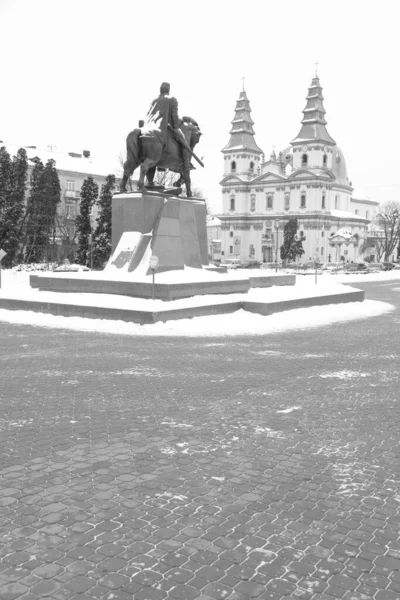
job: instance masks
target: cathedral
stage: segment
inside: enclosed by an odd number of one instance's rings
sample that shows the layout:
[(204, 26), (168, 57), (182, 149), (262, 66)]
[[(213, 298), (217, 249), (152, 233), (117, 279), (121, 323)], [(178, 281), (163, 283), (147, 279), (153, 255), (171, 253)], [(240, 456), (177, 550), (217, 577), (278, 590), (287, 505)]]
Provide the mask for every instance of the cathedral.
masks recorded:
[(249, 100), (243, 87), (236, 104), (229, 142), (222, 150), (224, 158), (224, 175), (221, 182), (223, 198), (222, 214), (218, 215), (221, 222), (221, 242), (223, 259), (236, 258), (245, 264), (252, 261), (271, 262), (281, 259), (279, 248), (283, 241), (283, 227), (290, 218), (298, 218), (298, 235), (302, 237), (304, 252), (301, 261), (317, 260), (321, 262), (358, 261), (363, 259), (359, 250), (366, 235), (368, 225), (376, 214), (378, 203), (367, 198), (356, 196), (348, 176), (344, 156), (336, 142), (327, 131), (323, 98), (319, 77), (316, 73), (309, 88), (300, 131), (287, 147), (277, 154), (273, 150), (268, 161), (256, 142)]

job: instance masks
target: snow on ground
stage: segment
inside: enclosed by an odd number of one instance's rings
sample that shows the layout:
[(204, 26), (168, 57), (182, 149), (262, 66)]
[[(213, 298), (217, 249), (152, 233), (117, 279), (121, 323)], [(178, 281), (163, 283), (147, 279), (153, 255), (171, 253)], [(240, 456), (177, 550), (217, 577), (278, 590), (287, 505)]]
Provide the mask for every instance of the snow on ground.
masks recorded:
[[(200, 336), (259, 335), (275, 333), (295, 329), (304, 329), (381, 315), (394, 309), (390, 304), (369, 300), (358, 302), (298, 309), (274, 314), (270, 316), (263, 316), (240, 310), (232, 314), (199, 317), (149, 325), (139, 325), (118, 321), (55, 316), (29, 311), (8, 311), (0, 308), (0, 321), (74, 330), (133, 335), (178, 336)], [(38, 293), (43, 300), (50, 294), (51, 300), (59, 302), (94, 304), (102, 306), (128, 307), (132, 309), (158, 311), (172, 308), (219, 302), (224, 302), (246, 298), (255, 301), (277, 301), (285, 299), (340, 293), (346, 288), (342, 283), (352, 283), (364, 281), (382, 281), (387, 282), (400, 280), (400, 271), (382, 272), (365, 275), (318, 275), (316, 285), (314, 275), (297, 278), (296, 286), (251, 289), (248, 294), (200, 296), (169, 302), (146, 300), (113, 295), (85, 294), (66, 294), (50, 292), (39, 292), (29, 287), (29, 274), (23, 272), (3, 271), (0, 297), (29, 298), (33, 300)], [(228, 274), (232, 277), (241, 276), (249, 276), (250, 270)], [(171, 274), (163, 274), (165, 279), (171, 281), (175, 277)], [(224, 275), (213, 273), (207, 273), (207, 280), (211, 276), (223, 277)], [(255, 274), (260, 274), (260, 270), (256, 270)]]

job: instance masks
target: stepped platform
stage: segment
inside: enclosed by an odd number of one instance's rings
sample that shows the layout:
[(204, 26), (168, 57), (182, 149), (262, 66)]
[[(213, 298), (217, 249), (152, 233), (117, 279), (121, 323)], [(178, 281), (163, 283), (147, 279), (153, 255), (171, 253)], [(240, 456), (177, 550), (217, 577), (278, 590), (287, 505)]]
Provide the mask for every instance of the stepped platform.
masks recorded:
[[(148, 324), (195, 317), (233, 313), (241, 309), (249, 312), (265, 315), (301, 308), (351, 302), (363, 302), (364, 292), (346, 285), (334, 284), (327, 289), (323, 286), (308, 287), (296, 286), (275, 279), (283, 276), (269, 276), (270, 284), (267, 290), (256, 286), (259, 282), (260, 277), (250, 277), (224, 282), (227, 286), (239, 281), (237, 292), (210, 294), (202, 281), (203, 293), (189, 297), (175, 296), (183, 290), (178, 287), (173, 290), (174, 299), (170, 297), (167, 302), (161, 299), (152, 300), (145, 297), (134, 297), (129, 294), (121, 294), (108, 287), (103, 293), (83, 291), (86, 287), (82, 285), (79, 292), (60, 293), (59, 289), (44, 290), (38, 286), (45, 279), (55, 282), (53, 277), (42, 275), (30, 276), (38, 285), (30, 289), (30, 293), (0, 290), (0, 309), (31, 311), (58, 316), (116, 320), (141, 324)], [(64, 282), (68, 291), (67, 281), (74, 279), (59, 277), (55, 280)], [(268, 277), (261, 277), (264, 287), (268, 282)], [(83, 283), (85, 278), (75, 278)], [(95, 280), (88, 278), (86, 282), (92, 281), (91, 286)], [(252, 279), (255, 287), (250, 287)], [(87, 277), (91, 274), (83, 273)]]

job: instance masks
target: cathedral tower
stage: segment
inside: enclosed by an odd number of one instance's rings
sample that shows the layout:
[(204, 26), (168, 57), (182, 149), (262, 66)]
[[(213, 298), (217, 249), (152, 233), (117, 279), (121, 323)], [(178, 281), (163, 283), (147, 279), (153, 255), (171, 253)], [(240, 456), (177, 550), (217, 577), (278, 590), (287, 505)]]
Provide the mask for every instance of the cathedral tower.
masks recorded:
[(224, 176), (231, 174), (242, 176), (257, 174), (263, 152), (257, 145), (254, 138), (255, 133), (253, 127), (254, 123), (251, 117), (251, 113), (250, 104), (244, 89), (240, 93), (239, 98), (236, 103), (235, 114), (232, 124), (232, 128), (230, 132), (230, 139), (228, 144), (220, 151), (224, 154)]
[(316, 168), (321, 168), (332, 169), (332, 150), (336, 143), (329, 134), (326, 128), (325, 111), (323, 104), (322, 88), (317, 74), (315, 74), (308, 91), (306, 106), (303, 111), (302, 127), (298, 135), (291, 143), (293, 150), (293, 170), (304, 168), (308, 169)]

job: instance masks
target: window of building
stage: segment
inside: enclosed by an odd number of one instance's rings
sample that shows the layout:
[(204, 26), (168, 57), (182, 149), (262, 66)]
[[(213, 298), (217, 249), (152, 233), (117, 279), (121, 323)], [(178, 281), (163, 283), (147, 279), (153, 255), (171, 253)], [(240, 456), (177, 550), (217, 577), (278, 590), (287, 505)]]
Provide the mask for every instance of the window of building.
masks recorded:
[(369, 219), (369, 210), (367, 210), (366, 213), (366, 219)]
[(232, 254), (233, 254), (233, 246), (229, 246), (229, 253)]
[(320, 252), (321, 258), (324, 254), (324, 249), (325, 248), (321, 247)]
[(255, 248), (253, 244), (251, 244), (249, 248), (249, 255), (250, 257), (254, 257), (255, 255)]
[(324, 231), (321, 231), (321, 238), (324, 238)]
[(253, 213), (256, 209), (256, 195), (254, 194), (251, 195), (250, 204), (250, 209)]
[(359, 209), (355, 209), (355, 215), (359, 215)]
[(254, 171), (254, 162), (250, 162), (249, 170), (252, 172)]
[(76, 215), (75, 212), (75, 205), (71, 203), (67, 203), (66, 206), (66, 218), (69, 219), (74, 219)]
[(301, 208), (305, 208), (306, 206), (306, 194), (302, 193), (304, 194), (301, 194), (301, 199), (300, 206)]
[(237, 162), (233, 161), (231, 163), (231, 172), (234, 173), (236, 172), (236, 163)]
[(230, 237), (233, 237), (234, 233), (233, 231), (230, 231), (230, 235), (229, 233)]
[(307, 154), (303, 154), (302, 157), (302, 166), (307, 166), (308, 164), (308, 158)]
[(327, 165), (327, 156), (328, 155), (324, 154), (323, 159), (323, 166), (326, 167)]
[(339, 209), (340, 205), (340, 197), (339, 195), (335, 195), (335, 209)]
[(321, 208), (324, 209), (326, 208), (326, 197), (324, 193), (322, 196)]
[(235, 210), (235, 196), (231, 196), (230, 199), (230, 210), (233, 211)]
[(290, 193), (286, 192), (288, 193), (285, 193), (284, 206), (285, 210), (289, 210), (290, 208)]
[(300, 231), (300, 239), (304, 238), (304, 231)]
[(66, 190), (69, 191), (75, 191), (75, 181), (67, 180), (66, 183)]
[(273, 196), (272, 194), (268, 194), (267, 196), (267, 200), (266, 207), (268, 209), (273, 209)]

